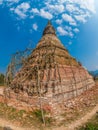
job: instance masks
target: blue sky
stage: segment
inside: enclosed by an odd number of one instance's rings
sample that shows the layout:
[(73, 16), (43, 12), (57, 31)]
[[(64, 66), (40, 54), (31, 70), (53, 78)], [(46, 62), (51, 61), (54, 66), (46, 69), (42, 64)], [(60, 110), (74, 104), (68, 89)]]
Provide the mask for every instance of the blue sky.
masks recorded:
[(98, 69), (98, 0), (43, 0), (45, 1), (39, 0), (0, 0), (0, 72), (5, 72), (7, 66), (10, 61), (11, 55), (12, 54), (19, 50), (24, 50), (27, 46), (28, 48), (29, 43), (32, 43), (32, 47), (35, 47), (37, 43), (40, 39), (42, 35), (42, 32), (47, 23), (48, 20), (52, 20), (51, 21), (57, 32), (57, 35), (64, 45), (69, 51), (73, 57), (74, 57), (78, 60), (89, 70), (94, 70)]

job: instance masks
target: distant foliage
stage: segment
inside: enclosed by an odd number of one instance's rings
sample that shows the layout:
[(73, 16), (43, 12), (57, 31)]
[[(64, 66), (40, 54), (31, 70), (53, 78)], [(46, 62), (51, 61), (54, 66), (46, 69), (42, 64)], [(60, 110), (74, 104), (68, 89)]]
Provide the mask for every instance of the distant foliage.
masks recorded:
[(5, 78), (4, 74), (0, 74), (0, 85), (4, 85), (4, 78)]

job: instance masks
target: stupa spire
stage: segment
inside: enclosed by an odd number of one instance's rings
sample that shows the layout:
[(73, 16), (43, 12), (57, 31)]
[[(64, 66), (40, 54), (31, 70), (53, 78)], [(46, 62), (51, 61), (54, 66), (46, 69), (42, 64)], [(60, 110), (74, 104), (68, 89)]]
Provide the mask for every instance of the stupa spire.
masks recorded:
[(48, 20), (48, 24), (46, 25), (52, 25), (50, 20)]
[(56, 32), (53, 26), (52, 25), (50, 20), (49, 20), (46, 27), (45, 28), (43, 32), (43, 35), (47, 34), (51, 34), (56, 35)]

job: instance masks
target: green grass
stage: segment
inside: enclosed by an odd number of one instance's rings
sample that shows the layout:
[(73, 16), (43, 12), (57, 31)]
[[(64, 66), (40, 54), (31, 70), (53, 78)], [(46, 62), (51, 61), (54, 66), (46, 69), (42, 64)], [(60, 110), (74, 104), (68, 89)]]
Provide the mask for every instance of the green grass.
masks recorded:
[[(31, 129), (32, 127), (35, 128), (33, 127), (38, 128), (42, 128), (43, 130), (43, 125), (42, 114), (40, 110), (36, 110), (32, 112), (33, 111), (27, 112), (24, 110), (18, 110), (12, 107), (5, 105), (7, 104), (1, 103), (0, 104), (0, 118), (7, 120), (10, 122), (12, 122), (14, 124), (19, 123), (17, 124), (21, 127), (28, 127), (28, 125)], [(48, 117), (48, 113), (47, 113), (44, 111), (43, 110), (45, 121), (47, 127), (48, 125), (48, 127), (52, 125), (52, 118), (50, 117)], [(0, 128), (0, 130), (4, 130), (2, 129)]]
[[(43, 122), (42, 115), (42, 114), (41, 110), (37, 110), (33, 112), (38, 119), (42, 122)], [(43, 111), (44, 115), (46, 114), (45, 111)]]
[[(46, 116), (49, 114), (44, 110), (43, 109), (43, 113), (45, 121), (45, 122), (47, 125), (51, 124), (53, 120), (52, 117)], [(43, 122), (42, 114), (41, 110), (37, 110), (33, 112), (38, 119), (39, 121)]]
[(4, 83), (0, 83), (0, 86), (4, 86)]
[[(20, 126), (28, 125), (33, 126), (31, 125), (36, 125), (37, 122), (38, 124), (38, 120), (37, 120), (35, 115), (31, 112), (27, 112), (23, 110), (16, 110), (15, 108), (7, 106), (6, 104), (0, 103), (0, 117), (5, 119), (9, 121), (13, 121), (11, 122), (15, 121), (13, 122), (18, 122)], [(39, 123), (40, 125), (40, 122)]]
[(80, 130), (98, 130), (98, 113), (96, 113), (96, 114), (92, 119), (88, 121), (88, 123), (83, 126), (77, 129)]

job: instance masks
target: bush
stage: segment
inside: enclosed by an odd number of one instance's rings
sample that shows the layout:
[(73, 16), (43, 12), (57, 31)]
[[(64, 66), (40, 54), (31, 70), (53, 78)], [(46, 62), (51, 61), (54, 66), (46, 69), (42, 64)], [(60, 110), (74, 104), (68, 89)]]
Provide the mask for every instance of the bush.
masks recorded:
[(4, 85), (4, 78), (5, 78), (4, 74), (0, 74), (0, 85)]

